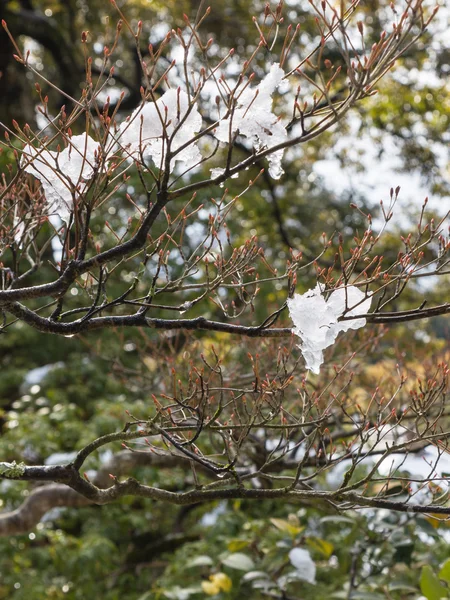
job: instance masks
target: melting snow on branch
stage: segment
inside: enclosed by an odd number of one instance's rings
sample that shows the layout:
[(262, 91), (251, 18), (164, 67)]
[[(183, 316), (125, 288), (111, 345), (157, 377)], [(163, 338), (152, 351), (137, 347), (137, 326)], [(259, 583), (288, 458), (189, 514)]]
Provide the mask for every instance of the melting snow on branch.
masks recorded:
[[(257, 87), (256, 89), (246, 88), (237, 99), (237, 106), (232, 115), (231, 133), (238, 131), (240, 135), (250, 138), (258, 151), (263, 149), (273, 147), (287, 140), (286, 127), (272, 111), (272, 95), (281, 82), (285, 74), (277, 62), (271, 67), (270, 71)], [(283, 173), (281, 166), (283, 150), (279, 150), (268, 156), (269, 164), (269, 174), (275, 179), (279, 179)], [(215, 132), (216, 139), (223, 142), (230, 142), (230, 119), (222, 119)]]
[[(194, 102), (190, 100), (186, 92), (180, 89), (169, 89), (155, 102), (150, 102), (138, 107), (121, 126), (117, 138), (126, 156), (132, 159), (151, 159), (157, 168), (164, 169), (168, 143), (171, 153), (175, 153), (168, 168), (171, 172), (177, 161), (183, 163), (187, 171), (203, 160), (197, 142), (193, 140), (202, 127), (202, 118)], [(44, 147), (36, 148), (28, 143), (23, 150), (22, 163), (24, 170), (40, 180), (50, 210), (68, 223), (73, 207), (73, 202), (86, 191), (88, 181), (92, 178), (99, 163), (99, 144), (85, 133), (70, 138), (68, 147), (60, 152), (48, 150)], [(237, 97), (237, 104), (231, 117), (221, 120), (214, 134), (219, 141), (230, 142), (230, 136), (237, 132), (251, 140), (257, 150), (268, 149), (287, 140), (286, 127), (272, 111), (272, 95), (280, 84), (285, 74), (278, 64), (273, 64), (269, 72), (256, 88), (247, 87)], [(277, 180), (283, 173), (281, 166), (283, 149), (268, 155), (270, 175)], [(225, 169), (212, 169), (212, 177), (218, 177)], [(22, 237), (19, 230), (16, 237)]]
[[(155, 102), (148, 103), (137, 108), (132, 114), (128, 120), (121, 125), (120, 143), (130, 157), (139, 159), (141, 155), (146, 159), (152, 159), (157, 168), (164, 168), (165, 154), (168, 142), (171, 140), (170, 149), (172, 153), (191, 140), (202, 127), (202, 117), (195, 106), (191, 107), (187, 93), (179, 89), (171, 89), (166, 92)], [(169, 171), (173, 171), (173, 162), (178, 161), (183, 162), (186, 169), (191, 168), (201, 160), (201, 155), (196, 143), (191, 143), (174, 157)], [(171, 136), (176, 132), (172, 140)]]
[(354, 286), (349, 286), (338, 289), (331, 293), (327, 301), (323, 297), (321, 288), (319, 283), (315, 288), (302, 295), (296, 293), (293, 298), (287, 300), (289, 312), (294, 324), (293, 332), (301, 338), (300, 346), (307, 368), (317, 375), (323, 362), (323, 351), (334, 343), (339, 333), (352, 329), (356, 330), (366, 325), (366, 319), (362, 318), (338, 322), (338, 318), (345, 314), (346, 317), (361, 314), (366, 314), (370, 308), (371, 298)]
[(73, 199), (83, 194), (86, 189), (87, 181), (92, 178), (97, 161), (98, 143), (85, 133), (77, 136), (71, 136), (69, 146), (60, 152), (35, 148), (29, 144), (24, 147), (21, 161), (25, 172), (29, 173), (41, 181), (45, 196), (51, 211), (57, 214), (63, 221), (68, 222), (73, 208)]

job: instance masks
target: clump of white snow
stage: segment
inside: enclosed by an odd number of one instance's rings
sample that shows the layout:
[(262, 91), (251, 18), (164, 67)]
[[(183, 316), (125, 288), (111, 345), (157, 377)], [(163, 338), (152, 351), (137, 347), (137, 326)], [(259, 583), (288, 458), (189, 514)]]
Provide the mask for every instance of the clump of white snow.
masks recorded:
[(296, 574), (298, 578), (308, 582), (314, 584), (316, 580), (316, 566), (309, 553), (306, 549), (300, 548), (292, 548), (289, 553), (289, 560), (296, 570)]
[(214, 178), (218, 177), (225, 173), (225, 168), (216, 167), (218, 168), (214, 168), (210, 169), (211, 177)]
[[(237, 105), (231, 116), (232, 121), (230, 127), (230, 118), (221, 120), (214, 134), (219, 141), (230, 143), (230, 129), (232, 135), (238, 131), (240, 135), (251, 139), (256, 150), (270, 148), (286, 141), (287, 137), (287, 131), (285, 125), (272, 111), (272, 95), (280, 84), (285, 75), (279, 64), (275, 63), (271, 67), (270, 71), (256, 88), (247, 87), (237, 98)], [(279, 179), (283, 173), (281, 165), (284, 150), (279, 150), (268, 156), (269, 164), (269, 174), (275, 179)]]
[(338, 318), (344, 315), (348, 317), (354, 315), (367, 313), (370, 308), (372, 298), (354, 286), (340, 288), (331, 293), (327, 301), (323, 296), (320, 284), (303, 294), (295, 294), (293, 298), (287, 301), (289, 312), (294, 325), (293, 332), (301, 338), (300, 346), (307, 368), (317, 375), (323, 362), (323, 351), (334, 343), (339, 333), (352, 329), (356, 330), (366, 325), (366, 318), (361, 318), (338, 322)]
[(71, 137), (67, 148), (59, 152), (34, 147), (28, 144), (24, 147), (21, 162), (25, 172), (29, 173), (40, 180), (50, 211), (58, 215), (63, 221), (68, 222), (73, 208), (74, 194), (77, 198), (86, 191), (87, 183), (93, 176), (97, 162), (99, 144), (87, 134), (83, 134)]
[(19, 248), (23, 248), (23, 239), (25, 231), (25, 223), (19, 219), (16, 212), (14, 216), (13, 223), (13, 233), (14, 231), (13, 237), (15, 242)]
[[(127, 120), (121, 124), (119, 141), (127, 157), (139, 159), (142, 155), (143, 159), (151, 159), (157, 168), (164, 169), (165, 157), (169, 140), (170, 142), (170, 151), (174, 152), (193, 139), (196, 133), (200, 132), (202, 125), (202, 117), (195, 106), (191, 106), (187, 93), (179, 89), (171, 89), (166, 92), (155, 102), (147, 103), (137, 108)], [(185, 168), (189, 169), (201, 161), (202, 156), (196, 143), (192, 142), (180, 151), (171, 162), (170, 171), (172, 171), (176, 160), (184, 163)]]

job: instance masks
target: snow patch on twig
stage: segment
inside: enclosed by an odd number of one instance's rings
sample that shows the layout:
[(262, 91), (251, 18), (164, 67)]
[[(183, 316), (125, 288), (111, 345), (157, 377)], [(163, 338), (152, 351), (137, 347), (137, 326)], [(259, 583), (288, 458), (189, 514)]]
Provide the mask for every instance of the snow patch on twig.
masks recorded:
[[(240, 135), (251, 139), (257, 151), (270, 148), (286, 141), (287, 137), (287, 131), (285, 125), (272, 111), (272, 95), (286, 75), (277, 62), (271, 67), (270, 71), (256, 88), (246, 88), (237, 99), (237, 105), (230, 118), (224, 119), (220, 122), (214, 134), (219, 141), (230, 143), (230, 134), (238, 132)], [(281, 163), (284, 151), (280, 149), (268, 156), (269, 164), (269, 174), (275, 179), (279, 179), (283, 173)]]
[(21, 162), (25, 172), (29, 173), (40, 180), (50, 211), (57, 215), (68, 224), (74, 200), (81, 196), (87, 189), (87, 182), (93, 177), (97, 161), (98, 143), (87, 134), (83, 134), (69, 138), (69, 146), (60, 152), (34, 147), (28, 144), (24, 147)]
[(301, 338), (300, 348), (306, 364), (306, 368), (314, 373), (319, 374), (323, 359), (323, 351), (334, 343), (339, 333), (352, 329), (357, 330), (366, 324), (365, 318), (342, 321), (337, 321), (342, 315), (349, 317), (355, 315), (367, 313), (370, 308), (372, 298), (354, 286), (340, 288), (331, 293), (327, 301), (324, 297), (319, 283), (315, 288), (308, 291), (304, 294), (295, 294), (293, 298), (287, 301), (289, 312), (294, 325), (293, 332)]
[(164, 169), (168, 143), (172, 153), (188, 143), (186, 147), (176, 154), (170, 166), (169, 171), (173, 170), (176, 161), (183, 162), (186, 170), (191, 168), (201, 161), (202, 157), (196, 142), (189, 143), (202, 128), (202, 118), (198, 110), (189, 100), (187, 93), (179, 89), (169, 89), (155, 102), (147, 103), (137, 108), (127, 120), (121, 125), (120, 144), (131, 158), (151, 159), (157, 168)]

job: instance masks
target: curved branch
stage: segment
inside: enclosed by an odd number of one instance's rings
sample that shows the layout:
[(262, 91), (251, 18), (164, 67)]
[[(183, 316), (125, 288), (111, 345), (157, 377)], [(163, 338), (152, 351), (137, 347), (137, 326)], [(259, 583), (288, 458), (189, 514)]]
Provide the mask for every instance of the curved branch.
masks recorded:
[[(23, 534), (33, 529), (46, 513), (54, 508), (67, 507), (78, 508), (95, 503), (64, 483), (50, 483), (35, 488), (21, 505), (16, 510), (0, 513), (0, 537)], [(190, 462), (183, 457), (167, 453), (135, 452), (125, 450), (116, 454), (106, 463), (101, 467), (93, 479), (95, 485), (101, 488), (110, 488), (113, 484), (112, 473), (116, 476), (121, 476), (127, 474), (138, 466), (151, 466), (161, 468), (189, 467)], [(24, 473), (20, 478), (21, 480), (46, 481), (69, 480), (73, 473), (71, 466), (40, 466), (38, 467), (26, 467)]]
[(47, 512), (54, 508), (63, 507), (73, 507), (77, 508), (91, 504), (92, 502), (64, 484), (51, 484), (34, 489), (22, 504), (16, 509), (12, 511), (0, 514), (0, 536), (9, 536), (22, 534), (32, 530)]
[(443, 315), (450, 314), (450, 302), (437, 306), (424, 309), (419, 308), (396, 312), (376, 313), (367, 316), (367, 321), (374, 323), (398, 323)]
[[(214, 321), (201, 317), (190, 319), (163, 319), (146, 317), (144, 313), (140, 312), (131, 315), (96, 317), (86, 319), (82, 318), (68, 323), (58, 322), (41, 316), (16, 301), (15, 303), (4, 303), (4, 310), (36, 329), (45, 333), (64, 335), (74, 335), (95, 330), (119, 327), (143, 327), (152, 329), (198, 331), (216, 331), (248, 337), (288, 337), (293, 335), (291, 327), (277, 328), (268, 328), (261, 325), (257, 326), (248, 326)], [(405, 322), (443, 315), (450, 314), (450, 302), (426, 309), (413, 309), (404, 311), (358, 315), (349, 317), (343, 317), (342, 320), (351, 320), (357, 318), (366, 318), (369, 323), (380, 324), (392, 324)]]
[(5, 304), (4, 309), (22, 321), (45, 333), (64, 335), (72, 335), (105, 328), (124, 327), (144, 327), (152, 329), (197, 331), (203, 330), (216, 331), (251, 337), (284, 337), (292, 335), (292, 330), (288, 328), (266, 328), (259, 326), (248, 326), (212, 321), (202, 317), (191, 319), (169, 319), (149, 318), (143, 313), (136, 313), (132, 315), (120, 316), (95, 317), (85, 320), (81, 319), (68, 323), (62, 323), (40, 316), (23, 305), (17, 302)]
[(138, 230), (132, 238), (125, 242), (85, 260), (79, 261), (74, 260), (69, 262), (63, 273), (56, 281), (49, 283), (30, 287), (5, 290), (0, 290), (0, 305), (17, 300), (36, 298), (40, 298), (48, 296), (57, 296), (65, 293), (75, 279), (92, 268), (101, 266), (113, 260), (118, 260), (143, 247), (146, 242), (148, 232), (159, 214), (168, 201), (167, 197), (160, 196), (158, 200), (149, 210), (144, 217), (142, 222)]
[(267, 489), (260, 488), (231, 487), (211, 489), (197, 489), (186, 492), (174, 492), (141, 484), (134, 479), (130, 478), (123, 482), (115, 481), (112, 487), (105, 490), (100, 489), (80, 477), (69, 485), (97, 504), (107, 504), (124, 496), (130, 495), (152, 499), (178, 505), (186, 505), (228, 499), (277, 499), (282, 498), (288, 502), (300, 503), (306, 500), (324, 500), (342, 504), (342, 508), (349, 508), (348, 504), (359, 507), (372, 506), (389, 509), (401, 512), (424, 513), (432, 513), (450, 515), (450, 506), (409, 504), (401, 501), (392, 501), (377, 497), (369, 498), (351, 491), (347, 492), (325, 491), (309, 489), (305, 490), (286, 488)]
[[(184, 492), (175, 492), (142, 484), (131, 478), (119, 483), (117, 478), (128, 473), (138, 466), (165, 468), (190, 468), (192, 461), (184, 456), (163, 451), (158, 452), (125, 450), (116, 454), (99, 469), (92, 482), (78, 473), (85, 459), (99, 447), (112, 441), (143, 437), (146, 433), (139, 431), (124, 431), (100, 437), (80, 451), (73, 464), (52, 466), (36, 466), (24, 467), (23, 473), (8, 478), (16, 480), (57, 482), (35, 488), (20, 507), (12, 511), (0, 514), (0, 536), (15, 535), (27, 532), (35, 526), (49, 510), (59, 507), (80, 507), (92, 504), (107, 504), (128, 495), (143, 497), (179, 505), (189, 505), (223, 499), (245, 499), (282, 498), (290, 502), (327, 501), (344, 509), (368, 506), (404, 512), (450, 514), (450, 507), (439, 505), (422, 505), (386, 499), (382, 497), (365, 497), (352, 490), (325, 491), (287, 487), (277, 488), (250, 488), (230, 486), (231, 476), (218, 487), (210, 486)], [(196, 467), (210, 478), (215, 476), (209, 470), (196, 463)], [(277, 469), (296, 466), (295, 461), (279, 464)], [(257, 471), (251, 477), (263, 477), (265, 473)]]

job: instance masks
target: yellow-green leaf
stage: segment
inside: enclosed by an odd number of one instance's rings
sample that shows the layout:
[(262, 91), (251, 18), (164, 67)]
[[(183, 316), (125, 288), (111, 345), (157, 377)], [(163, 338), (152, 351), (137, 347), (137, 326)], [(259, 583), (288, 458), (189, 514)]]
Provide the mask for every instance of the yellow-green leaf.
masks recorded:
[(420, 581), (420, 587), (423, 594), (428, 600), (440, 600), (448, 598), (448, 589), (442, 585), (437, 576), (433, 571), (429, 565), (424, 565), (422, 569)]
[(286, 520), (275, 518), (271, 518), (270, 520), (273, 525), (278, 529), (294, 537), (298, 535), (304, 528), (304, 527), (295, 526)]
[(450, 559), (448, 559), (443, 565), (439, 573), (439, 578), (445, 581), (449, 584), (450, 584)]
[(332, 543), (322, 539), (318, 538), (308, 538), (306, 541), (308, 546), (313, 549), (321, 553), (325, 558), (329, 558), (333, 553), (334, 547)]
[(228, 543), (227, 547), (230, 552), (237, 552), (245, 548), (249, 545), (249, 541), (245, 540), (233, 539)]

